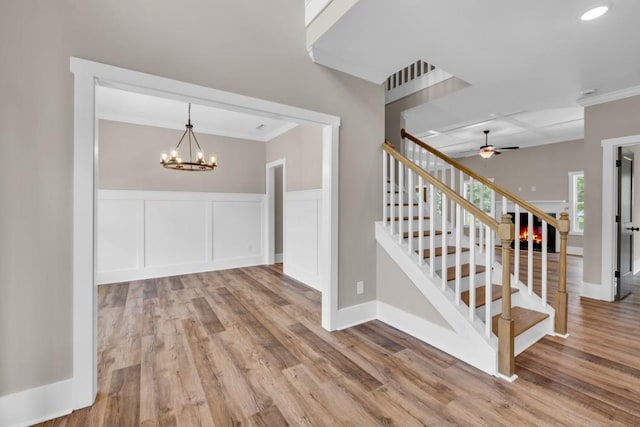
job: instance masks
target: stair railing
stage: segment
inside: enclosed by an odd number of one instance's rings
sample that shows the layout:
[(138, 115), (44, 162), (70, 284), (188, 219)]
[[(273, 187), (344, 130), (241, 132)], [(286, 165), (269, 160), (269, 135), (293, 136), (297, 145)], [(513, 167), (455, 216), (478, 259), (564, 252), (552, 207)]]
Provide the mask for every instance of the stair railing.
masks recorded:
[[(520, 242), (526, 242), (526, 279), (522, 280), (526, 284), (530, 295), (534, 292), (533, 266), (534, 262), (534, 242), (541, 244), (541, 265), (540, 296), (544, 306), (547, 302), (548, 278), (548, 253), (547, 245), (549, 241), (548, 224), (555, 228), (559, 234), (559, 262), (557, 290), (555, 296), (555, 332), (559, 335), (567, 335), (567, 304), (568, 298), (566, 286), (567, 239), (569, 231), (569, 215), (565, 212), (560, 213), (560, 218), (555, 218), (467, 167), (427, 144), (402, 129), (401, 137), (414, 143), (405, 145), (405, 155), (422, 168), (433, 173), (451, 188), (459, 187), (459, 192), (481, 209), (493, 217), (498, 217), (495, 206), (499, 205), (502, 215), (513, 212), (514, 227), (517, 238), (514, 247), (513, 263), (514, 277), (519, 280), (521, 273), (520, 257), (521, 251)], [(486, 241), (486, 234), (481, 228), (478, 234), (478, 243), (481, 248), (492, 248), (491, 242)], [(521, 213), (526, 215), (528, 227), (521, 233)], [(534, 220), (540, 221), (540, 235), (535, 235)], [(485, 192), (490, 195), (490, 206), (486, 207)], [(474, 200), (476, 189), (480, 196), (478, 201)], [(470, 236), (476, 233), (470, 226)], [(496, 197), (500, 197), (500, 202), (496, 204)]]
[[(465, 198), (445, 180), (444, 171), (428, 172), (413, 161), (399, 153), (390, 142), (384, 142), (383, 147), (383, 222), (393, 236), (397, 235), (399, 245), (407, 240), (407, 253), (413, 257), (417, 251), (418, 264), (422, 264), (428, 258), (428, 272), (432, 278), (436, 276), (436, 232), (441, 233), (440, 258), (440, 273), (443, 292), (449, 291), (448, 283), (451, 279), (450, 271), (454, 272), (454, 303), (459, 306), (461, 299), (461, 286), (464, 224), (463, 213), (470, 216), (469, 251), (469, 288), (468, 313), (470, 321), (474, 321), (476, 314), (476, 289), (475, 285), (476, 271), (475, 249), (476, 222), (483, 231), (486, 246), (493, 249), (496, 236), (500, 239), (503, 263), (502, 282), (502, 314), (498, 321), (498, 371), (509, 378), (514, 374), (515, 358), (514, 333), (514, 322), (511, 316), (511, 298), (510, 253), (514, 235), (514, 228), (510, 215), (505, 213), (500, 222)], [(491, 338), (493, 318), (491, 308), (492, 290), (493, 250), (484, 250), (485, 300), (485, 335)], [(424, 230), (425, 204), (429, 210), (429, 231)], [(453, 252), (449, 250), (449, 232), (455, 232)], [(448, 268), (447, 258), (452, 253), (455, 258), (453, 270)], [(414, 232), (414, 223), (417, 219), (418, 230)], [(425, 236), (428, 244), (428, 250), (425, 245)], [(450, 223), (453, 230), (447, 230)], [(414, 215), (416, 204), (418, 212)], [(406, 231), (404, 225), (406, 219)]]

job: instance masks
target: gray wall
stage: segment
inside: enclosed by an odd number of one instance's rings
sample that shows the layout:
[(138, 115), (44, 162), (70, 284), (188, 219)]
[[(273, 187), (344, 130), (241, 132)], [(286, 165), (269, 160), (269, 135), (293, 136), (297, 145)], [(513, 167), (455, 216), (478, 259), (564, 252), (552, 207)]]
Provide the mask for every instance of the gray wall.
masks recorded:
[[(465, 157), (458, 160), (478, 173), (487, 177), (495, 179), (495, 183), (524, 199), (528, 201), (545, 200), (564, 200), (569, 201), (569, 185), (568, 172), (585, 170), (586, 165), (584, 159), (584, 140), (576, 140), (504, 152), (500, 155), (485, 159), (478, 156)], [(583, 236), (570, 235), (568, 239), (568, 246), (583, 247)]]
[(194, 131), (206, 155), (216, 153), (218, 166), (213, 172), (186, 173), (164, 168), (159, 164), (159, 157), (162, 151), (168, 152), (181, 138), (183, 131), (103, 120), (99, 120), (99, 174), (97, 186), (102, 189), (127, 190), (149, 190), (211, 192), (265, 193), (265, 173), (264, 169), (265, 143), (260, 141), (253, 141), (198, 133), (195, 125)]
[[(377, 258), (376, 259), (377, 289), (377, 299), (380, 301), (441, 326), (451, 329), (451, 327), (448, 323), (429, 301), (391, 258), (380, 245), (376, 245)], [(367, 285), (365, 282), (365, 289)]]
[(640, 96), (636, 96), (585, 108), (585, 148), (584, 152), (585, 170), (585, 221), (583, 281), (596, 284), (601, 284), (602, 260), (602, 223), (602, 152), (601, 141), (606, 139), (640, 134)]
[(7, 59), (0, 68), (0, 139), (3, 156), (21, 161), (5, 162), (0, 170), (0, 199), (4, 201), (0, 214), (0, 392), (0, 396), (69, 378), (72, 374), (72, 297), (73, 77), (69, 70), (70, 55), (157, 75), (340, 116), (343, 124), (340, 129), (339, 240), (339, 307), (344, 307), (375, 299), (375, 286), (370, 286), (363, 296), (352, 291), (358, 279), (375, 285), (375, 246), (373, 222), (380, 217), (380, 145), (384, 136), (384, 96), (382, 87), (312, 63), (305, 48), (304, 2), (293, 0), (211, 2), (203, 0), (189, 1), (189, 26), (178, 30), (176, 17), (183, 16), (186, 8), (182, 2), (154, 2), (146, 0), (133, 2), (60, 0), (55, 2), (29, 1), (3, 2), (0, 17), (0, 54)]
[(322, 127), (309, 125), (301, 125), (271, 140), (266, 143), (266, 161), (269, 162), (285, 158), (286, 162), (285, 182), (285, 191), (296, 191), (322, 188)]

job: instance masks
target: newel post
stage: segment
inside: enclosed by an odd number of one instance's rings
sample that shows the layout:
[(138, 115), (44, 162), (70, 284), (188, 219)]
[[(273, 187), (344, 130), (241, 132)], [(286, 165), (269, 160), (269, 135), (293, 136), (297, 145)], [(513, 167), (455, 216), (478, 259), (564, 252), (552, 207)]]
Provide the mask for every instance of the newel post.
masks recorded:
[[(511, 378), (515, 372), (514, 321), (511, 316), (511, 275), (510, 271), (511, 263), (511, 243), (513, 242), (515, 233), (511, 215), (503, 214), (501, 223), (498, 226), (498, 230), (497, 234), (501, 241), (502, 265), (502, 312), (498, 322), (498, 371), (501, 375)], [(487, 288), (491, 287), (490, 283)]]
[(562, 212), (558, 221), (558, 230), (560, 234), (560, 251), (559, 268), (558, 287), (555, 298), (555, 330), (556, 334), (563, 335), (567, 335), (568, 296), (566, 287), (567, 265), (567, 239), (570, 228), (570, 222), (568, 213)]

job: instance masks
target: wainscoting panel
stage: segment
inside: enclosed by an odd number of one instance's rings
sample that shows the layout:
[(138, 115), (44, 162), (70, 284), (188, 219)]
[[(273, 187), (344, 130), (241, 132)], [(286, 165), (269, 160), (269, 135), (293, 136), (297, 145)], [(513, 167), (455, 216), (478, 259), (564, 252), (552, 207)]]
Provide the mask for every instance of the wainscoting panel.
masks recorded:
[(207, 261), (206, 247), (207, 239), (206, 231), (207, 201), (182, 201), (178, 200), (166, 201), (145, 200), (145, 217), (144, 221), (145, 229), (144, 249), (145, 255), (145, 267), (152, 267), (191, 263), (202, 263)]
[(321, 198), (321, 190), (307, 190), (285, 193), (284, 234), (284, 273), (320, 291), (319, 259), (320, 216)]
[(164, 192), (150, 191), (98, 190), (98, 222), (97, 226), (98, 242), (98, 269), (97, 280), (99, 284), (143, 279), (263, 264), (264, 260), (263, 247), (263, 227), (265, 211), (265, 194)]
[(142, 214), (141, 204), (135, 200), (114, 200), (106, 199), (100, 201), (98, 205), (98, 229), (97, 250), (100, 255), (98, 259), (98, 271), (112, 271), (133, 270), (138, 268), (142, 261), (138, 259), (138, 234), (139, 218)]
[(263, 203), (259, 201), (252, 202), (228, 201), (215, 201), (213, 205), (213, 260), (218, 261), (229, 260), (246, 257), (248, 255), (257, 256), (262, 253), (262, 239), (263, 233), (262, 226), (264, 222)]

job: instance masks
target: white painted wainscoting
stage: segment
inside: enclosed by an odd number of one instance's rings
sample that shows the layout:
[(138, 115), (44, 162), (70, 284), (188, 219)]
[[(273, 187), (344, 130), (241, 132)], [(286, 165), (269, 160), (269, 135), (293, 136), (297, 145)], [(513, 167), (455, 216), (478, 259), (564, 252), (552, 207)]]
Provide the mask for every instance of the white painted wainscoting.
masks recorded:
[(97, 249), (98, 267), (97, 280), (98, 284), (119, 282), (263, 264), (265, 201), (265, 194), (214, 193), (140, 191), (98, 190)]
[(321, 205), (322, 189), (287, 192), (284, 195), (284, 228), (283, 251), (284, 273), (322, 292), (320, 276), (319, 249), (321, 230)]

